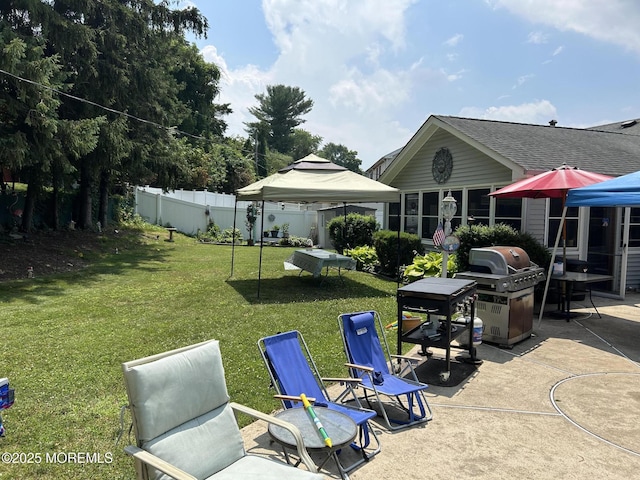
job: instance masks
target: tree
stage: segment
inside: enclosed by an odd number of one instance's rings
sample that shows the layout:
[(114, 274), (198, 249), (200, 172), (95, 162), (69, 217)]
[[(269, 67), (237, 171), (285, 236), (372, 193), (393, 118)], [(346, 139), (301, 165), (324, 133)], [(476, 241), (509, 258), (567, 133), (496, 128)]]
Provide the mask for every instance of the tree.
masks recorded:
[[(211, 109), (190, 123), (185, 120), (194, 113), (190, 108), (200, 108), (217, 92), (206, 85), (217, 74), (194, 60), (194, 52), (186, 46), (182, 37), (186, 29), (202, 36), (208, 25), (197, 9), (170, 10), (168, 1), (131, 0), (124, 2), (116, 0), (73, 2), (73, 9), (64, 1), (53, 2), (53, 7), (62, 18), (57, 29), (50, 28), (51, 53), (59, 53), (71, 72), (71, 91), (75, 97), (89, 100), (92, 104), (65, 98), (63, 107), (67, 119), (93, 118), (105, 113), (97, 104), (113, 109), (108, 115), (109, 124), (102, 127), (97, 149), (76, 162), (80, 183), (78, 226), (86, 228), (92, 225), (92, 195), (98, 186), (100, 205), (100, 223), (106, 222), (106, 205), (110, 186), (117, 182), (136, 183), (153, 175), (165, 189), (174, 186), (186, 169), (185, 157), (175, 145), (176, 140), (170, 127), (185, 126), (199, 133), (211, 118)], [(64, 35), (65, 31), (79, 25), (90, 27), (91, 37), (81, 43), (77, 35)], [(193, 82), (188, 85), (185, 76), (190, 70), (187, 65), (192, 65)], [(183, 93), (186, 86), (194, 87), (201, 95)], [(88, 51), (86, 55), (76, 53)]]
[(340, 165), (356, 173), (362, 174), (363, 173), (360, 167), (361, 163), (361, 160), (357, 158), (357, 152), (349, 150), (346, 146), (332, 143), (327, 143), (319, 153), (320, 156), (329, 160), (338, 165)]
[(195, 44), (190, 44), (183, 38), (179, 37), (173, 40), (175, 53), (172, 57), (171, 73), (177, 82), (178, 90), (177, 98), (189, 111), (188, 115), (185, 115), (178, 127), (182, 131), (199, 136), (211, 136), (222, 137), (227, 127), (226, 121), (219, 117), (232, 113), (229, 104), (217, 104), (213, 101), (220, 93), (219, 89), (220, 71), (216, 65), (205, 61)]
[(286, 154), (290, 154), (293, 143), (292, 137), (294, 128), (306, 121), (300, 117), (311, 111), (313, 104), (312, 99), (307, 99), (305, 93), (300, 88), (281, 85), (267, 85), (267, 94), (256, 94), (255, 98), (259, 101), (259, 106), (249, 108), (249, 112), (257, 118), (258, 123), (268, 125), (269, 134), (267, 144), (270, 149)]
[(319, 146), (322, 141), (322, 137), (313, 135), (305, 130), (298, 128), (293, 130), (292, 143), (293, 143), (290, 154), (293, 159), (296, 160), (303, 158), (309, 154), (317, 152)]
[(21, 228), (26, 231), (31, 230), (36, 201), (41, 195), (44, 186), (52, 185), (54, 204), (53, 227), (58, 225), (57, 207), (58, 191), (65, 177), (73, 170), (72, 161), (95, 149), (98, 129), (105, 117), (97, 117), (93, 119), (63, 120), (60, 115), (61, 100), (57, 91), (64, 88), (64, 79), (68, 74), (58, 55), (47, 55), (47, 40), (41, 33), (47, 31), (56, 18), (50, 8), (40, 2), (2, 2), (0, 9), (0, 67), (5, 72), (0, 78), (0, 164), (6, 165), (14, 172), (21, 172), (22, 177), (28, 184), (24, 210), (21, 217)]
[(268, 151), (266, 155), (267, 162), (268, 166), (268, 175), (274, 174), (279, 170), (291, 164), (294, 160), (291, 156), (274, 151)]

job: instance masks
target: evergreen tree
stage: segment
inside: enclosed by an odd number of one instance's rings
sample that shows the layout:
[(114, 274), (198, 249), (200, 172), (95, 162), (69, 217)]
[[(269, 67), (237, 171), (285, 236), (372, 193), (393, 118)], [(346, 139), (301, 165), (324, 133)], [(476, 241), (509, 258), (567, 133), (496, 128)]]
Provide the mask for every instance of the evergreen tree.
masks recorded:
[(259, 101), (259, 106), (249, 108), (249, 112), (256, 117), (258, 123), (267, 126), (268, 130), (267, 145), (271, 150), (290, 155), (293, 144), (293, 129), (306, 121), (300, 117), (312, 111), (313, 101), (306, 98), (304, 91), (297, 87), (281, 85), (267, 85), (267, 94), (256, 94), (255, 98)]

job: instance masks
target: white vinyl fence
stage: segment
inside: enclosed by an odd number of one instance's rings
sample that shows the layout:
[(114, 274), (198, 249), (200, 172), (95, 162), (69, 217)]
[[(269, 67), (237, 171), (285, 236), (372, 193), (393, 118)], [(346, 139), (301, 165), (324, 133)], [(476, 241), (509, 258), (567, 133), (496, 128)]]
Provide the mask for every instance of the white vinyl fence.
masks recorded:
[[(193, 235), (207, 230), (209, 223), (213, 222), (223, 230), (233, 227), (235, 195), (221, 194), (203, 191), (175, 191), (163, 193), (161, 189), (150, 187), (136, 187), (135, 212), (149, 223), (175, 228), (182, 233)], [(293, 236), (317, 239), (317, 212), (309, 206), (297, 204), (265, 202), (264, 230), (270, 231), (273, 226), (289, 223), (289, 234)], [(245, 223), (247, 206), (253, 202), (239, 201), (237, 205), (235, 228), (239, 228), (245, 238), (249, 237)], [(260, 210), (253, 237), (259, 240), (262, 236), (260, 230), (262, 222)], [(256, 206), (261, 207), (261, 202), (256, 202)]]

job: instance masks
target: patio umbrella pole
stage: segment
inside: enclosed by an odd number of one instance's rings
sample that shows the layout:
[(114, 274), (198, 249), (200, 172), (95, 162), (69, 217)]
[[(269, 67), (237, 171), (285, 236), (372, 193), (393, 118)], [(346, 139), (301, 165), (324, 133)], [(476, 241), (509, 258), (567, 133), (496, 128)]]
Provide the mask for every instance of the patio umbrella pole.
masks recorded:
[[(562, 228), (563, 248), (563, 274), (567, 272), (566, 248), (566, 237), (567, 239), (566, 230), (566, 223), (565, 219), (566, 211), (566, 200), (567, 192), (566, 189), (562, 198), (563, 215), (561, 223)], [(553, 260), (555, 261), (555, 256)]]
[[(557, 234), (547, 275), (545, 287), (539, 315), (538, 324), (537, 326), (539, 329), (542, 318), (544, 314), (544, 309), (549, 286), (552, 274), (555, 257), (559, 243), (560, 237), (564, 228), (559, 228)], [(561, 220), (561, 227), (564, 226), (567, 209), (564, 205)]]

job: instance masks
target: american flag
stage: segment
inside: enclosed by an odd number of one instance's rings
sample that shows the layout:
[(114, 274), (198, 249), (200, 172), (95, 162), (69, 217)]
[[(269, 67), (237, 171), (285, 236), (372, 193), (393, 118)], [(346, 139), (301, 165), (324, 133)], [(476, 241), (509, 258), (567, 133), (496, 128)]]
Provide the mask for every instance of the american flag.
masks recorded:
[(442, 222), (439, 222), (439, 223), (433, 235), (433, 238), (434, 246), (441, 246), (445, 238), (445, 233), (443, 229)]

